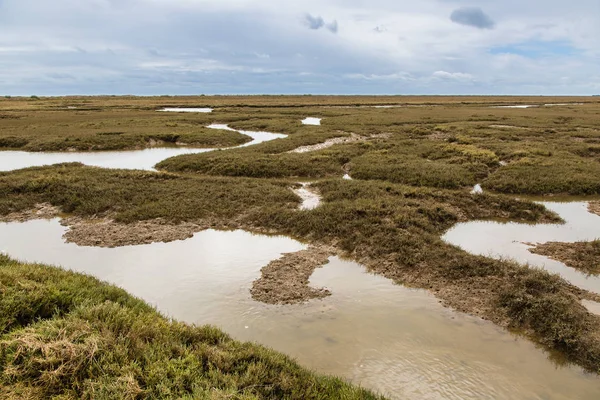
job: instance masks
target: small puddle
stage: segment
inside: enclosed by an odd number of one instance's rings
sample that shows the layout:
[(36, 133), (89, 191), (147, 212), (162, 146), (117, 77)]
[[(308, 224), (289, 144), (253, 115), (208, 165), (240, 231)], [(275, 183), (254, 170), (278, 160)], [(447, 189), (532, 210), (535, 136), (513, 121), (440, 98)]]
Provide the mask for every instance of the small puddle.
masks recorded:
[(321, 200), (321, 196), (314, 190), (309, 187), (311, 183), (299, 183), (303, 186), (298, 189), (293, 189), (291, 190), (303, 200), (300, 206), (300, 210), (312, 210), (316, 208), (320, 205)]
[(344, 180), (353, 180), (353, 179), (349, 174), (345, 174), (343, 177)]
[(116, 248), (93, 248), (64, 243), (61, 237), (66, 230), (56, 219), (13, 223), (0, 223), (0, 248), (15, 258), (58, 265), (92, 275), (117, 285), (153, 304), (163, 313), (188, 323), (216, 325), (240, 340), (257, 342), (293, 356), (302, 364), (317, 371), (344, 377), (355, 383), (384, 393), (393, 399), (600, 399), (600, 379), (575, 367), (555, 365), (546, 354), (530, 342), (482, 320), (457, 313), (443, 307), (427, 292), (395, 285), (385, 278), (369, 274), (358, 264), (333, 257), (330, 263), (316, 271), (311, 278), (311, 286), (330, 288), (332, 297), (295, 306), (270, 306), (252, 300), (249, 293), (252, 281), (260, 276), (260, 269), (283, 253), (302, 250), (307, 247), (289, 238), (260, 236), (241, 231), (223, 232), (211, 230), (197, 233), (191, 240)]
[(473, 189), (472, 189), (470, 193), (473, 194), (483, 194), (484, 192), (480, 184), (476, 184)]
[(171, 112), (190, 113), (209, 113), (213, 112), (213, 108), (164, 108), (158, 111), (163, 112)]
[(309, 125), (320, 126), (322, 118), (319, 118), (309, 117), (302, 120), (302, 124), (307, 125)]
[(534, 225), (515, 223), (506, 223), (487, 221), (475, 221), (458, 224), (447, 232), (443, 237), (446, 242), (458, 246), (471, 253), (501, 259), (512, 259), (520, 263), (536, 266), (558, 274), (575, 285), (596, 293), (600, 293), (600, 277), (589, 276), (560, 262), (529, 252), (530, 246), (524, 243), (568, 242), (587, 241), (595, 240), (600, 237), (600, 216), (590, 213), (587, 202), (572, 202), (568, 203), (548, 202), (541, 202), (549, 209), (556, 212), (565, 220), (567, 224), (538, 224)]
[[(13, 151), (0, 151), (0, 171), (10, 171), (29, 167), (49, 165), (70, 162), (79, 162), (89, 166), (95, 166), (104, 168), (150, 170), (154, 170), (154, 166), (167, 158), (187, 154), (196, 154), (212, 151), (216, 149), (204, 149), (184, 147), (159, 147), (147, 149), (128, 151), (86, 152), (35, 152)], [(232, 129), (224, 124), (212, 124), (207, 128), (229, 130), (238, 132), (251, 137), (253, 140), (240, 146), (229, 148), (223, 150), (250, 146), (264, 142), (287, 137), (287, 135), (267, 132), (257, 132)]]
[(507, 105), (503, 106), (492, 106), (491, 108), (509, 108), (520, 109), (533, 108), (540, 107), (537, 105)]

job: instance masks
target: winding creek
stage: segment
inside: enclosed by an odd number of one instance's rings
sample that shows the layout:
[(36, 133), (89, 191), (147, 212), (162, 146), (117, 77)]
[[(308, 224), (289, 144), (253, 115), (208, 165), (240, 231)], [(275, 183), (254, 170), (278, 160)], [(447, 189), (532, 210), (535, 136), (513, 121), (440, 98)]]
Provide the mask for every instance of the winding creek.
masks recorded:
[[(261, 268), (286, 253), (306, 249), (306, 245), (286, 237), (268, 237), (241, 231), (201, 231), (188, 240), (113, 248), (82, 247), (64, 241), (63, 236), (67, 229), (56, 219), (0, 224), (0, 250), (20, 260), (50, 264), (89, 274), (119, 286), (154, 305), (167, 316), (190, 323), (216, 325), (239, 340), (254, 341), (296, 357), (301, 364), (323, 373), (334, 374), (388, 395), (391, 399), (600, 399), (600, 379), (576, 366), (557, 364), (556, 359), (527, 340), (485, 321), (444, 308), (429, 292), (399, 286), (384, 278), (367, 273), (364, 266), (335, 257), (311, 276), (311, 286), (328, 288), (333, 296), (294, 306), (271, 306), (253, 300), (250, 295), (251, 283), (259, 277)], [(477, 221), (460, 224), (446, 233), (443, 239), (473, 253), (499, 258), (512, 258), (558, 273), (578, 286), (600, 293), (600, 278), (588, 277), (560, 263), (529, 252), (524, 242), (592, 240), (599, 236), (600, 218), (586, 211), (587, 203), (543, 203), (565, 219), (566, 225), (530, 225)], [(176, 155), (206, 152), (214, 149), (155, 148), (146, 150), (94, 153), (50, 153), (0, 152), (0, 170), (5, 171), (33, 166), (74, 161), (101, 167), (151, 170), (157, 162)], [(294, 191), (302, 198), (301, 210), (311, 210), (320, 204), (319, 194), (304, 184)], [(265, 132), (237, 131), (253, 138), (246, 146), (286, 136)], [(214, 129), (234, 130), (226, 125), (209, 125)]]
[[(175, 147), (159, 147), (140, 150), (99, 152), (40, 152), (6, 151), (0, 152), (0, 171), (8, 171), (35, 166), (41, 166), (69, 162), (79, 162), (89, 166), (94, 166), (106, 168), (125, 169), (153, 170), (156, 164), (168, 158), (186, 154), (194, 154), (214, 151), (214, 148), (205, 148)], [(287, 135), (275, 133), (238, 130), (233, 129), (224, 124), (212, 124), (207, 128), (235, 131), (252, 138), (253, 140), (235, 148), (251, 146), (264, 142), (287, 137)]]
[(533, 266), (544, 268), (550, 272), (558, 274), (575, 285), (596, 293), (600, 293), (600, 277), (590, 276), (569, 267), (562, 263), (527, 251), (533, 244), (551, 242), (566, 242), (589, 241), (600, 238), (600, 216), (591, 213), (587, 210), (588, 202), (542, 202), (547, 208), (557, 213), (565, 220), (566, 224), (541, 224), (533, 225), (514, 223), (505, 223), (490, 221), (473, 221), (459, 224), (445, 234), (443, 238), (446, 242), (456, 245), (471, 253), (501, 259), (513, 259), (521, 263), (527, 263)]

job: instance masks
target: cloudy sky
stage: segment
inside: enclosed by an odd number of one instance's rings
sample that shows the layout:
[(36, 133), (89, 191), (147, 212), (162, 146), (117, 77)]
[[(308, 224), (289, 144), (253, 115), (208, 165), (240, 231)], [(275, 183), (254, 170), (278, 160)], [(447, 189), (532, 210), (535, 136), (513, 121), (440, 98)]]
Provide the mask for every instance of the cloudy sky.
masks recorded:
[(198, 0), (0, 0), (0, 94), (24, 95), (97, 94), (303, 93), (369, 94), (600, 94), (600, 0)]

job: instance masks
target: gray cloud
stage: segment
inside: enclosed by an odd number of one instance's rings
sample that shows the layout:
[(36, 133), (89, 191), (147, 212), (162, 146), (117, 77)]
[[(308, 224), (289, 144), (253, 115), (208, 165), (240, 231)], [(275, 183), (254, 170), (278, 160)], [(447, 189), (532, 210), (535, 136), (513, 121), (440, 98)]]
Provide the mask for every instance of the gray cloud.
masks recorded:
[(338, 24), (337, 20), (335, 20), (328, 24), (327, 24), (326, 28), (333, 33), (337, 33), (338, 31)]
[(334, 34), (338, 32), (339, 26), (337, 20), (333, 20), (332, 22), (326, 23), (324, 19), (320, 16), (313, 16), (310, 14), (305, 14), (305, 22), (309, 29), (316, 30), (323, 28), (325, 28)]
[(474, 7), (464, 7), (454, 10), (450, 17), (451, 21), (459, 24), (473, 27), (481, 29), (493, 29), (495, 26), (495, 22), (486, 14), (480, 8)]
[(309, 28), (315, 30), (317, 30), (321, 28), (325, 25), (324, 19), (322, 17), (318, 16), (313, 16), (310, 14), (306, 14), (305, 17), (305, 21)]

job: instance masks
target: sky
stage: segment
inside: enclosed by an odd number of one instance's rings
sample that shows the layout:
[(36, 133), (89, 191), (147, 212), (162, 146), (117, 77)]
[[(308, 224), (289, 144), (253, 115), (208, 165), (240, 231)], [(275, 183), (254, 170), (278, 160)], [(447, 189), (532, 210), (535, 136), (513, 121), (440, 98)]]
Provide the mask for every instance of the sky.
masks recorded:
[(194, 94), (452, 94), (579, 95), (600, 94), (600, 0), (181, 0), (0, 0), (0, 95), (135, 94), (139, 95)]

